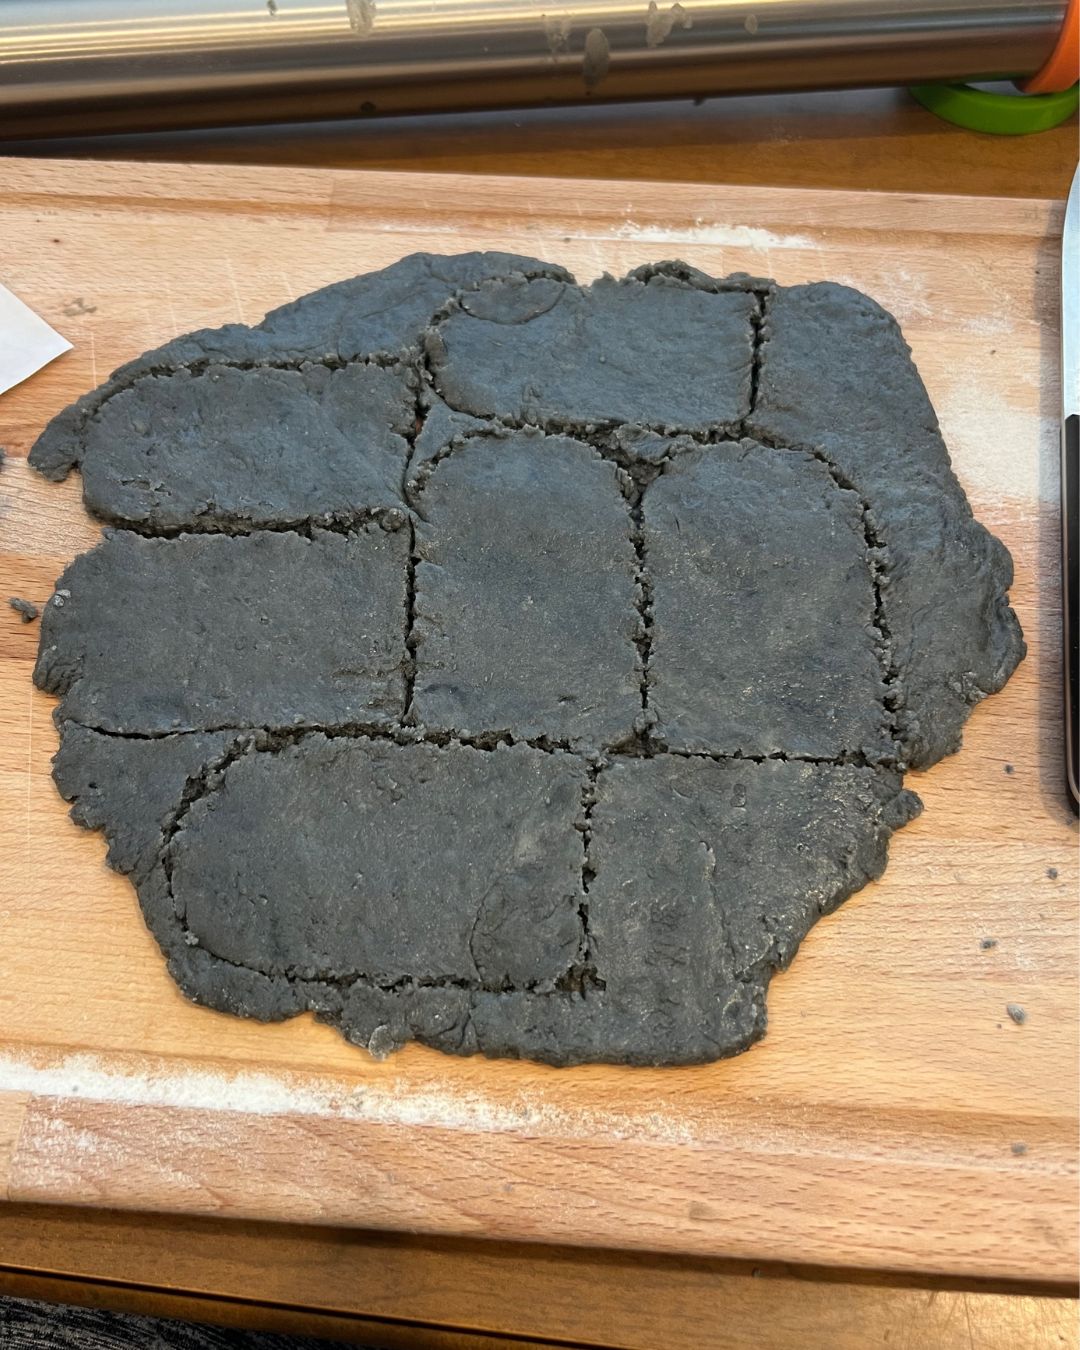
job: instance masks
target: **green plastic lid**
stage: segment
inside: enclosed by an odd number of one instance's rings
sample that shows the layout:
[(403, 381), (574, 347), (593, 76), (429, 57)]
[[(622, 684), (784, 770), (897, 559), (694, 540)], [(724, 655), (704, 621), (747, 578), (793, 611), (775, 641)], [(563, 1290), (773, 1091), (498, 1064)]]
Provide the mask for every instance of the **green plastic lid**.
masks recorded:
[(1055, 93), (1013, 96), (977, 89), (965, 84), (929, 84), (910, 87), (910, 92), (918, 102), (944, 120), (970, 130), (1002, 135), (1022, 135), (1050, 129), (1067, 120), (1080, 107), (1080, 85)]

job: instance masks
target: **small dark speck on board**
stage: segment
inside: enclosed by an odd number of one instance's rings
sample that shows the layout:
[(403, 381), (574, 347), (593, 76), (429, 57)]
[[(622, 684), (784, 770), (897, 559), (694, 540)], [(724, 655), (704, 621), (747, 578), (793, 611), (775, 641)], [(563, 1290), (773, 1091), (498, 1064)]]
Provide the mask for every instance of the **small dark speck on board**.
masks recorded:
[(1018, 1141), (1010, 1145), (1012, 1153), (1017, 1156), (1024, 1156), (1027, 1152), (1027, 1146), (1024, 1142)]
[(1012, 775), (1015, 771), (1014, 767), (1011, 763), (1004, 764), (1004, 772), (1008, 775)]
[(997, 939), (988, 937), (986, 937), (980, 940), (980, 948), (983, 950), (989, 950), (995, 948), (997, 945)]
[(1053, 867), (1049, 867), (1046, 872), (1046, 875), (1049, 879), (1054, 880), (1058, 879), (1059, 874), (1057, 868)]
[(1007, 1012), (1012, 1021), (1018, 1025), (1023, 1025), (1027, 1019), (1027, 1013), (1023, 1006), (1009, 1002), (1006, 1007)]
[(278, 9), (276, 0), (267, 0), (267, 8), (269, 13), (272, 17), (277, 15)]

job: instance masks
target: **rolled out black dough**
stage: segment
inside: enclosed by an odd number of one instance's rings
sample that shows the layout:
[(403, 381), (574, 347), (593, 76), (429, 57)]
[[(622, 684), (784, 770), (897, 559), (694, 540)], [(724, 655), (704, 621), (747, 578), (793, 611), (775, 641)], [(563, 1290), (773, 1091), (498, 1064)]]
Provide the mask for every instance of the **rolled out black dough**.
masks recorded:
[[(397, 744), (384, 741), (314, 734), (270, 752), (244, 754), (226, 771), (218, 792), (192, 805), (175, 840), (171, 884), (187, 935), (225, 959), (269, 975), (341, 983), (361, 978), (379, 988), (411, 984), (499, 990), (511, 986), (548, 992), (579, 957), (583, 941), (580, 914), (581, 847), (574, 825), (581, 815), (581, 787), (586, 771), (575, 756), (547, 754), (527, 746), (502, 747), (492, 753), (461, 745)], [(319, 802), (320, 811), (301, 840), (285, 853), (272, 845), (279, 822), (303, 813), (305, 800)], [(238, 915), (234, 900), (240, 878), (254, 900)], [(412, 894), (424, 895), (427, 904), (401, 903)], [(461, 812), (463, 795), (479, 809)]]
[(406, 621), (408, 529), (387, 530), (371, 521), (345, 534), (318, 529), (308, 538), (294, 532), (260, 530), (249, 535), (185, 534), (175, 539), (147, 538), (127, 530), (108, 531), (100, 546), (77, 558), (64, 573), (46, 610), (35, 678), (42, 689), (63, 695), (63, 718), (115, 734), (148, 735), (249, 726), (335, 726), (358, 722), (392, 722), (400, 713), (404, 682), (400, 651)]
[(805, 453), (773, 449), (748, 441), (684, 449), (643, 495), (644, 542), (652, 584), (652, 651), (649, 697), (656, 716), (655, 736), (669, 748), (709, 753), (795, 756), (830, 760), (859, 754), (873, 762), (887, 762), (893, 752), (883, 677), (884, 642), (875, 620), (876, 598), (860, 504), (856, 494), (837, 484), (824, 463)]
[(588, 747), (628, 739), (641, 710), (637, 647), (636, 564), (620, 470), (589, 445), (564, 437), (526, 431), (472, 436), (434, 467), (417, 495), (414, 644), (418, 663), (412, 708), (421, 724), (466, 735), (494, 730)]
[(415, 417), (417, 379), (407, 367), (392, 369), (360, 362), (335, 369), (319, 364), (298, 369), (253, 368), (213, 365), (194, 373), (187, 369), (138, 381), (108, 401), (87, 428), (82, 477), (87, 508), (106, 521), (152, 528), (157, 532), (246, 525), (281, 526), (297, 521), (356, 517), (366, 511), (400, 506), (400, 487)]
[(829, 283), (791, 287), (664, 262), (581, 287), (560, 267), (506, 254), (414, 258), (299, 299), (257, 324), (191, 333), (135, 360), (49, 423), (30, 462), (52, 479), (80, 467), (87, 506), (112, 528), (65, 572), (44, 612), (35, 681), (60, 698), (54, 779), (80, 825), (105, 830), (111, 865), (132, 877), (147, 921), (185, 995), (214, 1009), (272, 1021), (310, 1009), (378, 1056), (411, 1039), (454, 1053), (636, 1064), (698, 1063), (742, 1051), (765, 1031), (765, 989), (816, 920), (884, 869), (888, 837), (920, 808), (902, 776), (955, 750), (972, 705), (1004, 684), (1025, 650), (1008, 598), (1010, 556), (973, 518), (897, 324), (866, 295)]

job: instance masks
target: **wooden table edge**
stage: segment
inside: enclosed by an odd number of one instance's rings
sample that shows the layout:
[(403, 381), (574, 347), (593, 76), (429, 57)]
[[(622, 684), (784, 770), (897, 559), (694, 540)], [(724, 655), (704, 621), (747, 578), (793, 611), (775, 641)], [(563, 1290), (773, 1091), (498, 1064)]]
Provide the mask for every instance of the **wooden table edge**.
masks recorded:
[[(1075, 1290), (1065, 1285), (933, 1278), (604, 1251), (324, 1230), (223, 1220), (199, 1220), (0, 1204), (0, 1294), (273, 1331), (359, 1340), (385, 1346), (456, 1347), (483, 1350), (491, 1346), (608, 1344), (634, 1348), (669, 1343), (659, 1337), (668, 1318), (672, 1344), (739, 1345), (745, 1328), (772, 1308), (785, 1326), (806, 1315), (806, 1346), (815, 1346), (814, 1311), (865, 1327), (868, 1318), (934, 1338), (933, 1320), (946, 1304), (962, 1309), (978, 1329), (1013, 1322), (1013, 1346), (1042, 1344), (1015, 1338), (1016, 1327), (1034, 1321), (1066, 1325), (1074, 1310)], [(640, 1302), (637, 1314), (626, 1311), (629, 1289)], [(734, 1318), (734, 1341), (726, 1340), (725, 1319)], [(161, 1265), (167, 1252), (180, 1266)]]

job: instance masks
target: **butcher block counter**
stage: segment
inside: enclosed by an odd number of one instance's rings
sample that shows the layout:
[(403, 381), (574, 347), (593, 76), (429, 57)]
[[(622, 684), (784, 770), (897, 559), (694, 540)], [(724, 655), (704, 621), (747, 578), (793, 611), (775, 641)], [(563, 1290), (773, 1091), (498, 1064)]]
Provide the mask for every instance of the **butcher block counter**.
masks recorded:
[[(29, 472), (24, 458), (45, 420), (128, 358), (191, 328), (257, 320), (266, 310), (328, 282), (384, 266), (411, 251), (509, 250), (562, 263), (583, 279), (674, 256), (716, 274), (742, 270), (790, 284), (829, 277), (866, 290), (902, 323), (975, 514), (1011, 548), (1017, 571), (1012, 596), (1029, 654), (1004, 692), (975, 709), (960, 753), (907, 781), (924, 800), (924, 815), (893, 838), (888, 872), (819, 924), (769, 992), (769, 1035), (742, 1057), (705, 1067), (653, 1070), (454, 1059), (413, 1045), (379, 1063), (308, 1017), (268, 1027), (188, 1005), (169, 979), (128, 882), (105, 868), (103, 838), (74, 827), (50, 779), (53, 701), (30, 685), (38, 629), (5, 608), (0, 641), (0, 1197), (0, 1267), (26, 1268), (78, 1206), (114, 1212), (109, 1239), (140, 1218), (170, 1256), (169, 1223), (190, 1237), (233, 1219), (234, 1254), (305, 1232), (339, 1252), (371, 1237), (388, 1272), (408, 1241), (515, 1253), (522, 1282), (529, 1250), (565, 1261), (561, 1285), (645, 1287), (667, 1260), (694, 1307), (693, 1278), (739, 1281), (752, 1264), (778, 1288), (798, 1268), (827, 1268), (802, 1288), (866, 1294), (865, 1271), (897, 1298), (923, 1282), (946, 1293), (988, 1280), (1067, 1288), (1077, 1272), (1077, 835), (1062, 786), (1058, 484), (1058, 300), (1061, 206), (1055, 202), (743, 187), (25, 160), (0, 162), (3, 282), (74, 343), (72, 351), (0, 399), (0, 568), (6, 593), (44, 602), (64, 565), (99, 535), (81, 505), (79, 476), (56, 486)], [(542, 1343), (609, 1343), (554, 1301), (516, 1327)], [(491, 1269), (488, 1322), (480, 1292), (453, 1317), (457, 1328), (499, 1330)], [(639, 1320), (610, 1344), (678, 1344)], [(731, 1326), (692, 1330), (686, 1345), (739, 1345)], [(427, 1317), (420, 1297), (382, 1310), (388, 1325)], [(100, 1278), (141, 1285), (117, 1254)], [(296, 1280), (266, 1303), (304, 1305)]]

